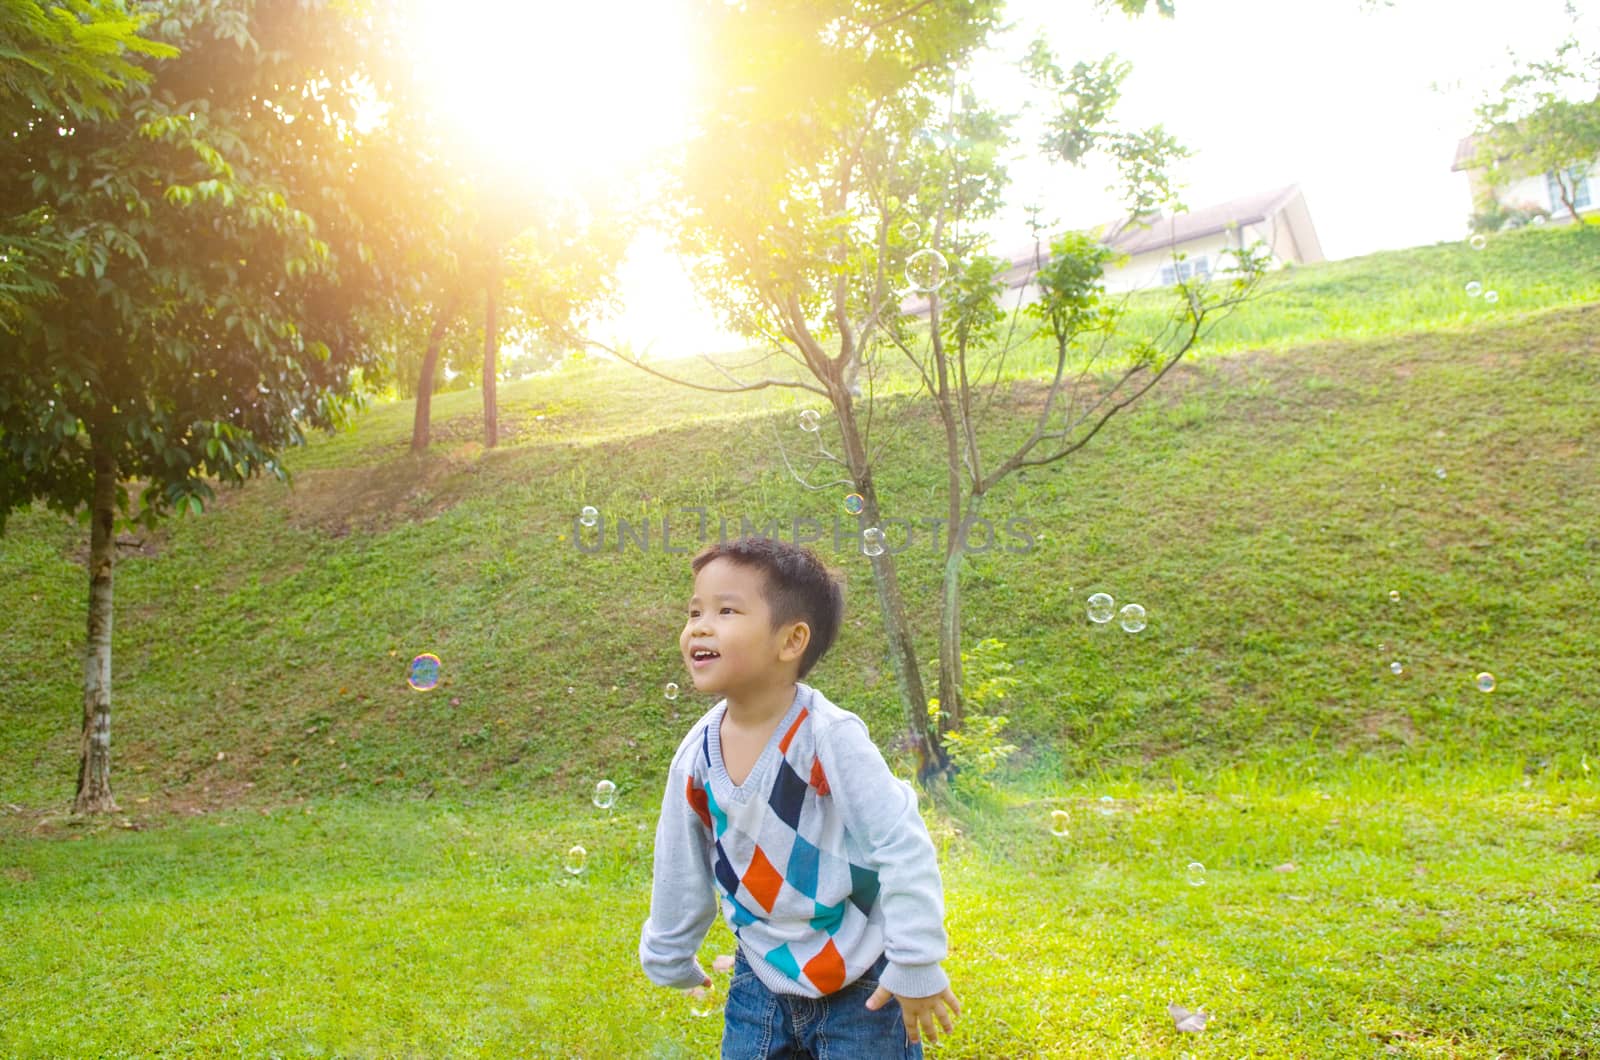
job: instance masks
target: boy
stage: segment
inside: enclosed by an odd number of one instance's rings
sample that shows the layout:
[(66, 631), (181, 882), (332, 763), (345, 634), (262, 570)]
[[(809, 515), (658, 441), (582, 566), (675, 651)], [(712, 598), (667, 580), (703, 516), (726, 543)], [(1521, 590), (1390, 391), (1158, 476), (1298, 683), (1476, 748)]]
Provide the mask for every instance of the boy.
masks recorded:
[(719, 905), (739, 944), (725, 1011), (723, 1060), (757, 1057), (921, 1057), (921, 1041), (951, 1031), (960, 1006), (939, 963), (947, 953), (936, 855), (909, 785), (891, 775), (861, 720), (800, 681), (832, 644), (841, 622), (843, 602), (840, 586), (810, 550), (776, 540), (749, 537), (705, 548), (691, 563), (696, 579), (679, 647), (697, 690), (725, 697), (694, 725), (674, 754), (656, 836), (651, 912), (640, 937), (640, 961), (652, 982), (679, 989), (711, 985), (695, 957)]

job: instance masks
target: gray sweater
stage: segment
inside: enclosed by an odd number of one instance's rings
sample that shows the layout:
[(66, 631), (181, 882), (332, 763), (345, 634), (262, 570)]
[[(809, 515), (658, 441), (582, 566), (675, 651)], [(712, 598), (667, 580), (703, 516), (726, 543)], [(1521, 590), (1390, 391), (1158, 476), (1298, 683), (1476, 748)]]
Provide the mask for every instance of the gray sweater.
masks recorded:
[(647, 976), (658, 985), (682, 988), (698, 986), (705, 976), (695, 957), (719, 906), (755, 974), (774, 993), (814, 997), (832, 993), (860, 977), (884, 953), (889, 960), (880, 984), (900, 996), (923, 997), (941, 992), (949, 982), (939, 963), (948, 953), (937, 857), (910, 785), (892, 776), (861, 720), (798, 681), (796, 698), (743, 784), (734, 785), (722, 761), (719, 733), (727, 702), (720, 702), (695, 724), (674, 754), (656, 833), (651, 911), (641, 934), (640, 959)]

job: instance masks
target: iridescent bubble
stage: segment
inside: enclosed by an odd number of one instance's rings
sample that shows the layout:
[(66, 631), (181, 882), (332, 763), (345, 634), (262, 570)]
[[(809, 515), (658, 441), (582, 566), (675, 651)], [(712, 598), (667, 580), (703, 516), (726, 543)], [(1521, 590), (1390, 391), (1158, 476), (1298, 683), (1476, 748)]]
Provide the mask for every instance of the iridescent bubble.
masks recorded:
[(1485, 248), (1486, 244), (1486, 237), (1482, 234), (1474, 234), (1469, 241), (1470, 246), (1475, 250), (1481, 250)]
[(1104, 795), (1099, 800), (1099, 812), (1104, 816), (1112, 816), (1116, 811), (1116, 806), (1114, 798), (1109, 795)]
[(1067, 811), (1058, 809), (1052, 812), (1051, 819), (1051, 835), (1062, 838), (1069, 836), (1070, 816)]
[(914, 221), (908, 221), (901, 226), (900, 231), (901, 239), (906, 242), (914, 242), (921, 236), (921, 229), (920, 224)]
[(596, 784), (592, 800), (596, 807), (602, 809), (610, 809), (614, 803), (616, 792), (616, 785), (608, 779), (603, 779)]
[(1444, 480), (1447, 476), (1447, 471), (1442, 467), (1436, 467), (1434, 472), (1437, 478)]
[(1397, 590), (1391, 590), (1388, 595), (1391, 602), (1399, 602), (1401, 598), (1401, 593)]
[(1487, 290), (1483, 296), (1485, 303), (1494, 304), (1499, 301), (1499, 296), (1496, 290)]
[(1190, 862), (1186, 869), (1186, 880), (1189, 885), (1195, 887), (1204, 885), (1206, 881), (1204, 864), (1197, 862)]
[(1475, 676), (1475, 685), (1480, 692), (1489, 693), (1493, 692), (1496, 687), (1496, 680), (1493, 674), (1488, 672), (1481, 672)]
[(441, 661), (437, 656), (430, 653), (423, 653), (413, 658), (408, 666), (407, 680), (410, 687), (419, 692), (429, 691), (436, 687), (439, 681), (442, 666)]
[(691, 1003), (691, 1014), (698, 1018), (707, 1018), (722, 1009), (720, 1003), (716, 995), (715, 984), (710, 986), (701, 986), (690, 989), (686, 993)]
[(860, 514), (864, 508), (864, 499), (860, 494), (852, 493), (846, 496), (844, 500), (844, 506), (847, 512), (851, 514)]
[(675, 700), (679, 694), (679, 685), (675, 682), (669, 682), (665, 684), (664, 693), (666, 700)]
[(1120, 612), (1120, 625), (1126, 632), (1135, 633), (1142, 631), (1146, 626), (1146, 611), (1141, 605), (1130, 603), (1122, 608)]
[(946, 259), (939, 251), (931, 249), (923, 249), (910, 256), (907, 262), (905, 272), (907, 281), (914, 292), (928, 293), (937, 290), (944, 282), (948, 265)]
[(1401, 675), (1404, 671), (1403, 665), (1400, 661), (1396, 660), (1392, 661), (1389, 668), (1392, 674), (1397, 675)]
[(1481, 282), (1475, 280), (1468, 282), (1465, 286), (1465, 291), (1469, 297), (1477, 297), (1483, 293), (1483, 286)]
[(598, 511), (595, 507), (586, 505), (581, 509), (579, 521), (582, 526), (591, 527), (595, 526), (598, 520)]
[(862, 548), (863, 554), (873, 557), (883, 554), (885, 537), (883, 530), (877, 527), (867, 527), (862, 534)]
[(1095, 593), (1088, 598), (1087, 607), (1087, 615), (1090, 620), (1098, 624), (1102, 624), (1110, 621), (1113, 615), (1115, 606), (1113, 597), (1105, 593)]
[(587, 851), (582, 845), (574, 845), (567, 853), (564, 860), (565, 871), (574, 876), (583, 872), (586, 866), (587, 858)]

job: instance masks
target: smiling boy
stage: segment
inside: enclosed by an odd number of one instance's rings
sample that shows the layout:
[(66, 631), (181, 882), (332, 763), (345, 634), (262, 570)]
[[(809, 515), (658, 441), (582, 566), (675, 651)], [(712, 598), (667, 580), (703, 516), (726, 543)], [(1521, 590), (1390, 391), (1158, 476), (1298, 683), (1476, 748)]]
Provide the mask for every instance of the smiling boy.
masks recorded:
[(724, 697), (694, 725), (673, 756), (656, 836), (651, 911), (641, 935), (640, 958), (648, 978), (660, 985), (685, 989), (711, 984), (695, 956), (720, 906), (739, 948), (726, 1006), (722, 1056), (727, 1060), (755, 1057), (920, 1057), (922, 1041), (951, 1031), (960, 1007), (941, 965), (947, 950), (937, 858), (910, 786), (891, 774), (861, 720), (801, 681), (836, 639), (844, 607), (840, 585), (810, 550), (772, 539), (748, 537), (706, 548), (691, 563), (696, 578), (679, 647), (697, 690)]

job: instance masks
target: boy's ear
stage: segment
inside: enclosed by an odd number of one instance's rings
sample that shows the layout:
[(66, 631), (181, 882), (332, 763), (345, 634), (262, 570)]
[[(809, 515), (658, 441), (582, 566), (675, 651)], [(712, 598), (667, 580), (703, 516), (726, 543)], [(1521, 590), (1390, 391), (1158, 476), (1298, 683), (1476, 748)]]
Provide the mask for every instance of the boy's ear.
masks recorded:
[(787, 628), (783, 638), (779, 657), (781, 661), (797, 660), (801, 658), (809, 644), (810, 636), (810, 629), (808, 624), (802, 620), (791, 624)]

